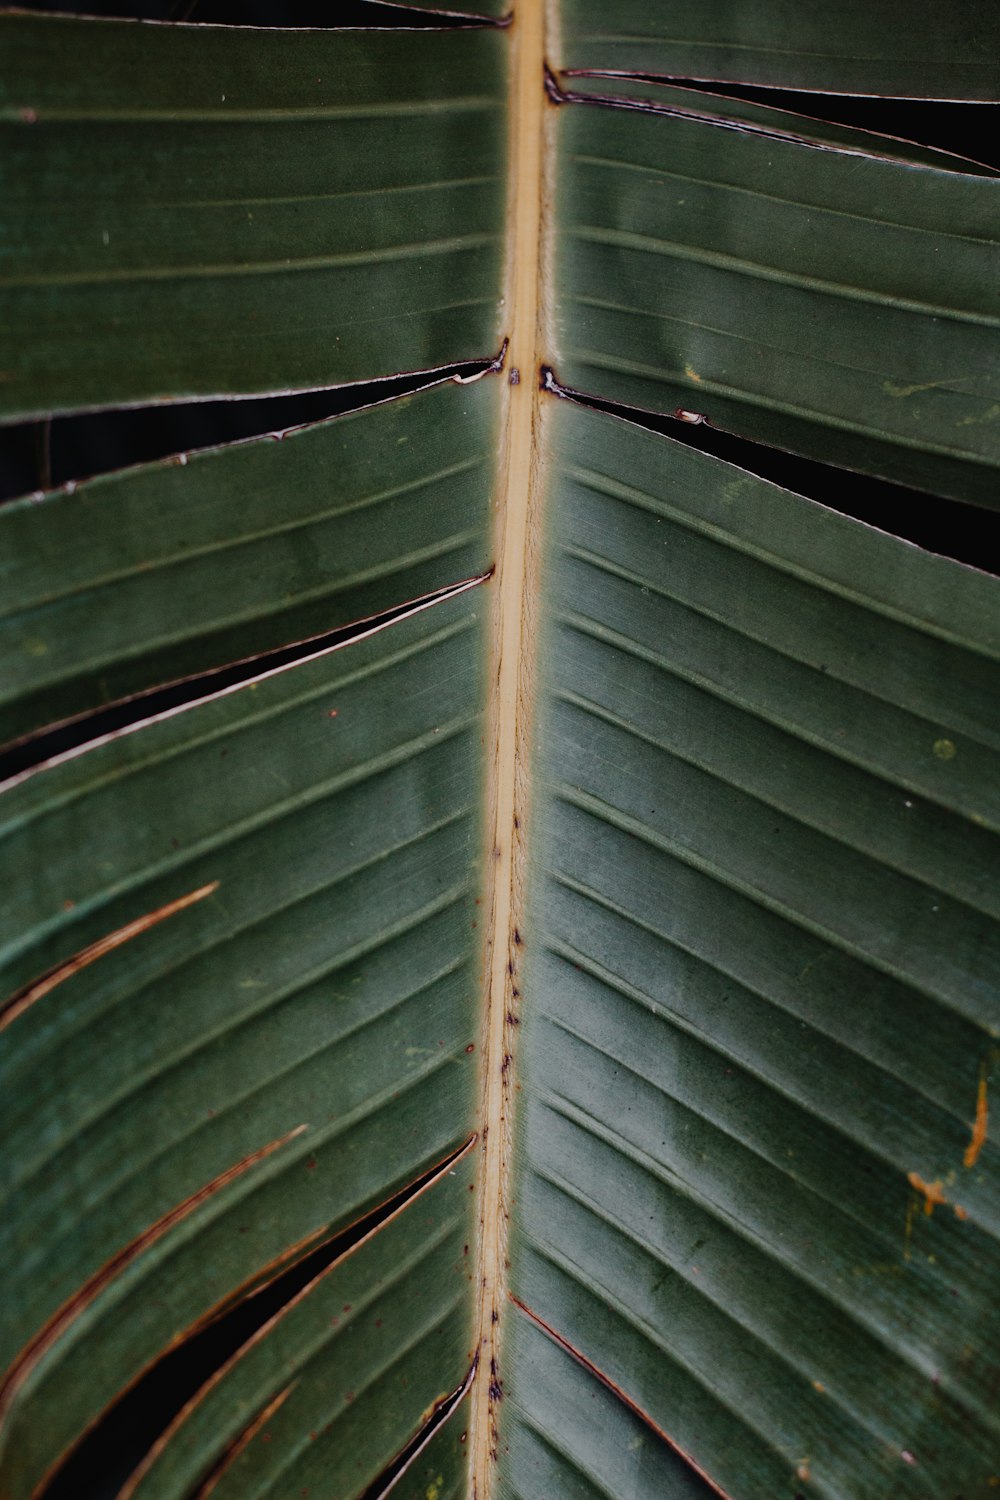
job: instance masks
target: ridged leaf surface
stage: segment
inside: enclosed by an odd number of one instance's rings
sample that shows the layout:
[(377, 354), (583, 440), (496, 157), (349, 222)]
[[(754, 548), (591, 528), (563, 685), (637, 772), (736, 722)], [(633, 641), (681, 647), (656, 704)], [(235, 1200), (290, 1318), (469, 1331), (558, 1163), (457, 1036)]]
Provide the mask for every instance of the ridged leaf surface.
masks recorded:
[[(830, 464), (824, 499), (856, 514), (878, 490), (852, 469), (905, 485), (949, 544), (949, 498), (997, 505), (997, 173), (938, 150), (679, 85), (705, 78), (798, 88), (995, 99), (997, 23), (991, 6), (868, 5), (564, 0), (521, 0), (512, 25), (294, 29), (0, 15), (0, 418), (45, 459), (48, 414), (221, 397), (264, 396), (362, 382), (344, 416), (52, 487), (0, 509), (0, 729), (25, 766), (0, 784), (0, 1245), (8, 1272), (0, 1339), (0, 1490), (5, 1500), (96, 1500), (82, 1471), (134, 1467), (117, 1500), (660, 1500), (986, 1500), (1000, 1480), (1000, 1164), (992, 1114), (1000, 1041), (998, 910), (1000, 584), (619, 416), (594, 401), (680, 414)], [(503, 369), (390, 402), (385, 377), (495, 359)], [(130, 1414), (143, 1391), (160, 1421), (136, 1470)], [(171, 1385), (174, 1351), (197, 1367), (186, 1395)], [(241, 684), (214, 674), (253, 657)]]
[[(212, 1492), (220, 1500), (278, 1500), (310, 1490), (352, 1494), (376, 1480), (388, 1454), (400, 1453), (438, 1403), (461, 1387), (472, 1362), (474, 1340), (467, 1283), (472, 1276), (470, 1250), (474, 1230), (473, 1169), (468, 1156), (405, 1209), (309, 1284), (293, 1303), (236, 1353), (219, 1379), (203, 1388), (177, 1422), (132, 1493), (136, 1500), (185, 1500), (205, 1478), (205, 1455), (217, 1450), (227, 1457)], [(431, 1492), (444, 1499), (444, 1470), (465, 1456), (453, 1425), (443, 1435), (446, 1452), (417, 1464), (425, 1476), (419, 1500)]]
[(0, 17), (0, 162), (0, 338), (20, 356), (0, 385), (0, 416), (143, 401), (327, 386), (492, 356), (501, 343), (498, 282), (503, 226), (503, 65), (502, 34), (490, 28), (451, 31), (268, 31), (229, 27), (170, 27), (9, 15)]
[(0, 694), (0, 743), (144, 690), (334, 630), (486, 571), (490, 565), (489, 503), (494, 467), (496, 390), (484, 383), (438, 389), (288, 433), (173, 458), (11, 504), (0, 510), (0, 573), (3, 595), (0, 641), (7, 663)]
[[(665, 115), (648, 106), (636, 108), (571, 104), (560, 109), (556, 260), (556, 366), (562, 383), (613, 400), (662, 412), (684, 410), (745, 436), (960, 499), (996, 505), (1000, 389), (995, 352), (1000, 316), (1000, 262), (995, 234), (1000, 182), (886, 157), (886, 140), (843, 130), (838, 144), (824, 145), (821, 130), (789, 114), (786, 137), (731, 104), (714, 120), (705, 95), (700, 116), (676, 113), (676, 91), (669, 91)], [(631, 84), (602, 78), (589, 87), (628, 96)]]
[(735, 5), (723, 0), (704, 0), (695, 7), (678, 0), (588, 0), (564, 0), (560, 8), (563, 38), (563, 64), (568, 67), (712, 80), (788, 89), (953, 100), (995, 100), (1000, 92), (1000, 23), (991, 0), (970, 0), (959, 7), (941, 6), (933, 0), (882, 0), (876, 7), (862, 0), (830, 0), (821, 6), (785, 4), (783, 0), (759, 0), (751, 5)]
[[(297, 1249), (353, 1222), (460, 1147), (474, 1130), (479, 938), (476, 934), (482, 648), (474, 592), (359, 643), (39, 771), (3, 796), (4, 866), (34, 871), (3, 902), (4, 994), (32, 984), (142, 917), (149, 927), (61, 980), (12, 1017), (3, 1035), (3, 1259), (17, 1271), (4, 1324), (4, 1357), (14, 1372), (5, 1424), (7, 1493), (20, 1500), (131, 1378), (214, 1308)], [(39, 1329), (75, 1307), (59, 1338), (30, 1354)], [(156, 921), (168, 905), (200, 891), (202, 898)], [(248, 1159), (280, 1141), (257, 1165)]]
[(993, 1472), (1000, 1432), (987, 1392), (996, 1378), (1000, 1211), (995, 1147), (975, 1129), (998, 1050), (997, 833), (996, 581), (909, 547), (655, 434), (565, 402), (547, 417), (551, 442), (540, 752), (523, 1043), (528, 1102), (516, 1184), (513, 1292), (535, 1315), (591, 1361), (732, 1496), (804, 1492), (860, 1498), (979, 1493)]

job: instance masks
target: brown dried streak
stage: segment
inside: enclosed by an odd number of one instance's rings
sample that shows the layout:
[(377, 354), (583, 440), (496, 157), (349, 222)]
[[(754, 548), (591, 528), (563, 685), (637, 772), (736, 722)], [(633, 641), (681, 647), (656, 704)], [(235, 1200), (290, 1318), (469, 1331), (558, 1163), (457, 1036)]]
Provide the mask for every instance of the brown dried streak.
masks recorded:
[(698, 1464), (696, 1460), (656, 1423), (654, 1419), (627, 1394), (624, 1390), (530, 1308), (512, 1293), (508, 1293), (510, 1299), (531, 1321), (601, 1383), (650, 1429), (723, 1500), (732, 1500), (731, 1496)]
[(218, 889), (219, 881), (213, 881), (125, 925), (84, 948), (71, 958), (54, 967), (13, 994), (0, 1009), (0, 1033), (36, 1002), (60, 984), (108, 953), (154, 926), (214, 893)]
[(166, 1213), (121, 1249), (84, 1283), (49, 1319), (29, 1342), (13, 1362), (0, 1386), (0, 1428), (6, 1419), (18, 1391), (31, 1372), (82, 1313), (118, 1275), (170, 1230), (223, 1188), (307, 1129), (307, 1124), (301, 1124), (289, 1132), (255, 1151), (221, 1173)]
[(224, 1452), (193, 1496), (193, 1500), (205, 1500), (217, 1486), (225, 1473), (238, 1458), (260, 1429), (265, 1426), (269, 1419), (284, 1403), (298, 1382), (294, 1380), (265, 1405)]
[(978, 1081), (975, 1117), (970, 1141), (964, 1153), (964, 1167), (969, 1168), (974, 1166), (987, 1139), (988, 1127), (988, 1075), (985, 1065)]
[[(459, 1150), (449, 1154), (413, 1194), (400, 1203), (319, 1272), (266, 1321), (205, 1381), (164, 1430), (117, 1494), (116, 1500), (129, 1500), (172, 1438), (210, 1393), (256, 1344), (266, 1337), (289, 1312), (310, 1294), (321, 1281), (344, 1262), (432, 1187), (476, 1146), (478, 1135), (474, 1132)], [(255, 1286), (248, 1296), (255, 1296), (278, 1277), (271, 1277)], [(190, 1330), (189, 1335), (199, 1331), (211, 1318), (204, 1318)], [(280, 1274), (284, 1274), (295, 1265), (283, 1264)], [(226, 1307), (231, 1307), (235, 1299), (228, 1297)], [(286, 1252), (280, 1259), (286, 1262), (291, 1252)], [(203, 1491), (198, 1491), (193, 1500), (199, 1500)], [(309, 1253), (322, 1247), (314, 1244)], [(340, 1230), (335, 1238), (346, 1231)]]

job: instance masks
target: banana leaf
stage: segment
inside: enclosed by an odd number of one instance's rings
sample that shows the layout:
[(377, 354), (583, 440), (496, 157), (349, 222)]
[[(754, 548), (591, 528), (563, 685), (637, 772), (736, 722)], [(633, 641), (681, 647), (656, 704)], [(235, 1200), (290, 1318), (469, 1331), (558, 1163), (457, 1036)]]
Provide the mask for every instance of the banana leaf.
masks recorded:
[[(999, 585), (988, 556), (1000, 458), (996, 365), (998, 172), (975, 158), (826, 120), (823, 93), (996, 102), (996, 22), (988, 5), (788, 8), (521, 1), (490, 4), (371, 8), (371, 27), (174, 24), (8, 12), (0, 16), (0, 440), (58, 442), (64, 419), (161, 409), (169, 415), (239, 400), (249, 428), (51, 483), (50, 466), (0, 508), (0, 1118), (0, 1231), (9, 1286), (0, 1327), (0, 1493), (12, 1500), (381, 1499), (502, 1500), (986, 1500), (1000, 1482), (1000, 1166), (990, 1114), (1000, 1047)], [(863, 519), (882, 488), (931, 518), (937, 551)], [(948, 556), (956, 507), (979, 519), (982, 569)], [(275, 425), (260, 399), (319, 391), (332, 403)], [(816, 93), (808, 118), (778, 91)]]

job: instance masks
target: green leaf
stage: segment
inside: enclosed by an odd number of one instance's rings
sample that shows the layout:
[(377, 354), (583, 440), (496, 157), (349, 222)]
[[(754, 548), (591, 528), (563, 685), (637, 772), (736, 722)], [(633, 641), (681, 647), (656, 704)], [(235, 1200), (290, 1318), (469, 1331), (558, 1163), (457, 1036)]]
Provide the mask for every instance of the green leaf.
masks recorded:
[(845, 126), (780, 107), (771, 107), (726, 94), (644, 78), (566, 74), (557, 86), (560, 96), (575, 102), (592, 101), (621, 107), (648, 108), (657, 113), (698, 120), (801, 145), (830, 149), (866, 158), (871, 157), (994, 178), (999, 169), (955, 152), (882, 133)]
[[(939, 151), (662, 80), (996, 99), (993, 9), (743, 6), (591, 5), (523, 0), (512, 25), (306, 30), (0, 15), (1, 419), (362, 384), (349, 414), (270, 434), (41, 489), (0, 509), (0, 739), (14, 747), (0, 786), (0, 1244), (10, 1273), (0, 1344), (0, 1490), (6, 1500), (117, 1490), (118, 1500), (264, 1499), (533, 1500), (986, 1500), (1000, 1476), (1000, 1170), (990, 1110), (1000, 1054), (998, 580), (837, 512), (868, 513), (855, 469), (912, 488), (945, 549), (954, 497), (985, 525), (998, 467), (996, 171)], [(755, 440), (760, 471), (784, 448), (829, 464), (829, 489), (810, 500), (663, 434), (674, 412)], [(158, 1420), (137, 1467), (126, 1431), (142, 1391)], [(387, 401), (380, 379), (424, 370), (433, 389)], [(445, 377), (502, 349), (506, 359), (472, 384)], [(175, 1353), (194, 1370), (188, 1389), (170, 1391)]]

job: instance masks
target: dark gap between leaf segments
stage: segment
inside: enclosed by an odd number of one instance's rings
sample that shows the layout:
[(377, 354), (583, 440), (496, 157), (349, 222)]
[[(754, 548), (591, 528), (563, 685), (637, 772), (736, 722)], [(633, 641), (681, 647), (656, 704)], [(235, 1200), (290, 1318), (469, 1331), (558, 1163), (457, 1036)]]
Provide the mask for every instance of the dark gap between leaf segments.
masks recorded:
[[(258, 1290), (252, 1292), (165, 1354), (116, 1400), (68, 1456), (35, 1500), (115, 1500), (118, 1492), (161, 1435), (196, 1393), (251, 1337), (329, 1267), (401, 1209), (466, 1151), (468, 1142), (368, 1214), (309, 1253)], [(440, 1426), (464, 1394), (468, 1380), (441, 1405), (362, 1498), (373, 1500), (385, 1490), (388, 1478), (400, 1471), (429, 1436), (428, 1428)]]
[(555, 395), (629, 421), (722, 460), (825, 507), (927, 550), (1000, 576), (1000, 513), (955, 501), (774, 448), (718, 428), (707, 419), (694, 422), (597, 398), (559, 385), (552, 371), (542, 368), (543, 385)]
[[(820, 93), (650, 74), (614, 75), (619, 85), (630, 77), (639, 83), (666, 84), (710, 96), (723, 96), (909, 142), (955, 154), (1000, 170), (1000, 104), (976, 103)], [(575, 69), (563, 75), (569, 81), (575, 76), (601, 77)]]
[(471, 27), (494, 27), (503, 22), (461, 14), (461, 0), (435, 11), (430, 3), (425, 10), (394, 4), (389, 0), (317, 0), (208, 0), (19, 0), (17, 9), (31, 12), (108, 19), (132, 19), (170, 23), (294, 29), (459, 29)]
[(43, 729), (0, 748), (0, 791), (10, 782), (62, 756), (85, 749), (99, 741), (138, 728), (167, 713), (202, 703), (220, 694), (338, 648), (426, 608), (442, 602), (488, 579), (490, 573), (479, 578), (464, 580), (361, 621), (357, 621), (327, 633), (211, 669), (178, 681), (164, 684)]
[(958, 154), (1000, 169), (1000, 108), (997, 104), (824, 94), (729, 84), (716, 84), (683, 80), (683, 87), (707, 93), (724, 93), (730, 97), (784, 110)]
[(462, 1384), (439, 1404), (429, 1418), (404, 1447), (358, 1498), (358, 1500), (381, 1500), (427, 1444), (437, 1431), (449, 1418), (468, 1392), (478, 1364), (478, 1355)]
[(280, 433), (414, 393), (449, 379), (467, 379), (496, 368), (496, 360), (479, 360), (433, 370), (401, 374), (389, 378), (291, 394), (158, 403), (135, 407), (62, 415), (0, 427), (0, 503), (32, 492), (72, 484), (163, 458)]

